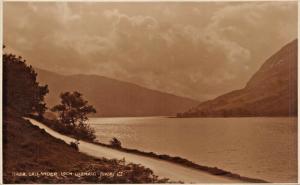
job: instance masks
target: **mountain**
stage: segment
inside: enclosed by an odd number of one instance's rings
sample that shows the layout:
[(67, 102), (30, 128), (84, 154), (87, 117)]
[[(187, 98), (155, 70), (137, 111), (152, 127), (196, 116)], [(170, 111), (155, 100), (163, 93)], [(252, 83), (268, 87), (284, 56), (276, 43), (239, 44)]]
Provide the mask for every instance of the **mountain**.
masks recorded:
[(179, 117), (204, 117), (243, 116), (297, 116), (297, 54), (298, 50), (297, 45), (297, 40), (294, 40), (282, 48), (276, 53), (268, 59), (265, 62), (255, 74), (251, 78), (243, 89), (233, 91), (208, 101), (202, 103), (197, 106), (192, 108), (185, 112), (176, 114)]
[(193, 106), (195, 106), (200, 103), (191, 99), (157, 91), (146, 88), (130, 83), (112, 79), (96, 75), (62, 75), (42, 69), (34, 69), (38, 73), (37, 80), (43, 84), (48, 84), (50, 93), (46, 95), (45, 101), (46, 101), (48, 107), (52, 107), (60, 102), (59, 97), (60, 93), (67, 91), (77, 91), (83, 94), (84, 98), (88, 100), (90, 104), (96, 108), (97, 112), (94, 116), (169, 116), (185, 110)]

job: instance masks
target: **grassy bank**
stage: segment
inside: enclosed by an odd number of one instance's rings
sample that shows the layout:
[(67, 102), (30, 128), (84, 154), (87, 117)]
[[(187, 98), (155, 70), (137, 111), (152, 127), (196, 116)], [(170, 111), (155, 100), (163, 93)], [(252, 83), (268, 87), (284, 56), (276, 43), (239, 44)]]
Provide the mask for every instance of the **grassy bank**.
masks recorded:
[[(209, 173), (210, 174), (215, 175), (222, 176), (243, 181), (247, 182), (256, 183), (267, 183), (267, 181), (259, 179), (251, 178), (242, 176), (238, 174), (234, 173), (215, 167), (211, 167), (197, 164), (191, 161), (177, 156), (173, 157), (173, 156), (157, 154), (153, 152), (146, 152), (135, 149), (131, 149), (122, 147), (117, 148), (107, 144), (96, 141), (87, 141), (95, 144), (101, 146), (115, 149), (124, 152), (153, 158), (166, 161), (177, 164), (194, 169)], [(48, 126), (54, 130), (55, 130), (63, 134), (67, 134), (64, 131), (59, 129), (59, 123), (58, 123), (54, 121), (43, 118), (41, 119), (36, 118), (38, 117), (32, 117), (34, 118)], [(69, 135), (70, 137), (74, 137), (75, 136)]]
[[(99, 159), (88, 156), (77, 151), (61, 140), (54, 138), (43, 130), (25, 120), (11, 111), (4, 111), (3, 130), (3, 182), (6, 183), (165, 183), (168, 179), (160, 179), (149, 169), (136, 164), (125, 164), (125, 162), (120, 160), (109, 160), (104, 158)], [(62, 172), (68, 172), (68, 174), (63, 177)], [(91, 172), (90, 175), (86, 173), (82, 175), (82, 172)]]

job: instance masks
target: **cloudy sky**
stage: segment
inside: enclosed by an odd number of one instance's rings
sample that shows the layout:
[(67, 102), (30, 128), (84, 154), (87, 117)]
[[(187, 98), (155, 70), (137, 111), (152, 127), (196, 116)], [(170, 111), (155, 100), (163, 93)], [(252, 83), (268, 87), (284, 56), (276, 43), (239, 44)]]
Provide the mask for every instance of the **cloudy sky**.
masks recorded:
[(137, 2), (133, 3), (117, 2), (80, 2), (67, 3), (63, 2), (34, 2), (29, 3), (21, 2), (4, 2), (4, 42), (8, 50), (22, 56), (33, 66), (64, 74), (96, 74), (135, 83), (146, 87), (200, 100), (212, 98), (232, 90), (242, 88), (249, 79), (259, 68), (265, 60), (283, 46), (297, 37), (297, 1), (293, 2), (252, 2), (236, 3), (212, 2), (193, 2), (188, 3), (178, 2)]

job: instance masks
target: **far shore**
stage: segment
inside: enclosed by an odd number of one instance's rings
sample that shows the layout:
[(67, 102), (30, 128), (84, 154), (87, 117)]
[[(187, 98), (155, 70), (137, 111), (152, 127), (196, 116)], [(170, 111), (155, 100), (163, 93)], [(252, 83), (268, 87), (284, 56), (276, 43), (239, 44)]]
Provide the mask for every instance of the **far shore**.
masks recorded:
[(210, 116), (192, 116), (182, 117), (178, 117), (174, 115), (173, 116), (167, 115), (160, 115), (156, 116), (156, 115), (151, 116), (145, 115), (147, 116), (100, 116), (87, 116), (90, 118), (142, 118), (153, 117), (170, 118), (257, 118), (255, 117), (260, 118), (298, 118), (298, 116), (279, 116), (248, 116), (250, 115), (244, 116)]
[(195, 116), (180, 117), (174, 116), (169, 116), (166, 118), (298, 118), (298, 116), (197, 116), (199, 117)]

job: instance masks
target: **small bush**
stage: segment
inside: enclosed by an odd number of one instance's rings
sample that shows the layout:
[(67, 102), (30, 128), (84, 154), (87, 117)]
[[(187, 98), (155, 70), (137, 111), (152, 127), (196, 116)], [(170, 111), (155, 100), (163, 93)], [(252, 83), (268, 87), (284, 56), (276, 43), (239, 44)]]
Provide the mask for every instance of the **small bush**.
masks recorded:
[(78, 146), (79, 142), (77, 141), (75, 142), (70, 142), (70, 146), (76, 150), (78, 151), (79, 150)]
[(114, 137), (115, 138), (112, 138), (111, 142), (110, 140), (110, 145), (115, 148), (121, 148), (121, 143), (118, 139)]
[(84, 140), (93, 141), (97, 138), (96, 137), (94, 129), (92, 128), (87, 124), (81, 124), (77, 126), (73, 129), (73, 133), (76, 137)]

